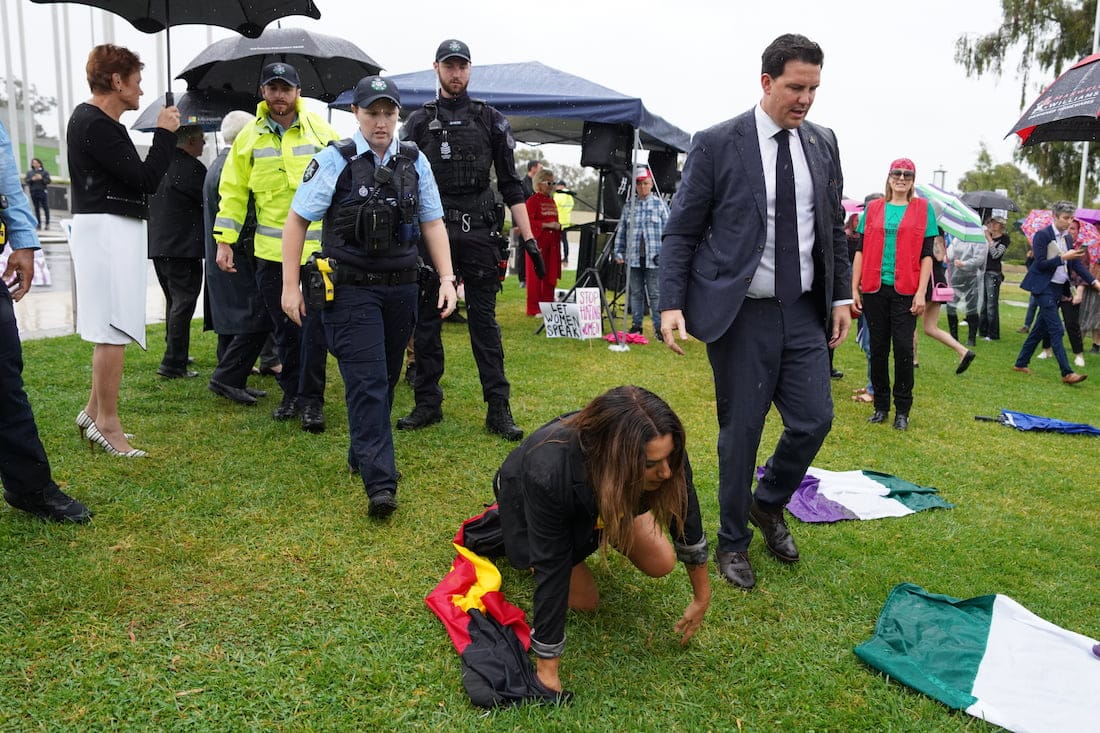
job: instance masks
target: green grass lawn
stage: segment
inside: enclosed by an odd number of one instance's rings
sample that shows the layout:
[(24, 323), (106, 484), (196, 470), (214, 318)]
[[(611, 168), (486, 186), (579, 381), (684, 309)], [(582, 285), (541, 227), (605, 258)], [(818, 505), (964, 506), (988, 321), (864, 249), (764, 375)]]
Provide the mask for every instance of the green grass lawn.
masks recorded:
[[(869, 637), (888, 590), (903, 580), (958, 597), (1003, 592), (1054, 623), (1100, 637), (1098, 439), (1022, 432), (972, 419), (1007, 408), (1100, 425), (1100, 357), (1088, 357), (1093, 379), (1075, 388), (1061, 385), (1054, 360), (1033, 362), (1032, 377), (1011, 372), (1023, 309), (1004, 307), (1003, 341), (977, 344), (978, 359), (964, 376), (954, 376), (955, 354), (922, 337), (911, 429), (905, 433), (865, 423), (871, 409), (848, 398), (865, 376), (865, 360), (851, 338), (835, 355), (845, 378), (833, 382), (836, 423), (815, 464), (833, 470), (871, 468), (937, 487), (957, 508), (884, 521), (791, 526), (804, 558), (796, 567), (783, 566), (766, 555), (758, 536), (750, 551), (758, 576), (757, 590), (744, 594), (716, 580), (708, 620), (686, 649), (671, 630), (691, 595), (682, 566), (664, 580), (643, 579), (621, 556), (590, 560), (604, 599), (598, 614), (570, 617), (561, 679), (578, 694), (572, 706), (483, 712), (470, 706), (459, 681), (459, 657), (422, 599), (449, 569), (457, 525), (492, 498), (490, 478), (512, 445), (484, 432), (484, 405), (464, 326), (446, 325), (445, 422), (416, 433), (395, 432), (401, 507), (387, 523), (368, 519), (361, 483), (346, 472), (347, 425), (338, 370), (329, 360), (328, 431), (317, 436), (269, 418), (279, 396), (272, 378), (252, 380), (273, 393), (257, 408), (238, 407), (207, 392), (216, 338), (195, 328), (191, 347), (203, 379), (164, 381), (153, 373), (161, 355), (163, 327), (150, 327), (150, 352), (129, 349), (121, 402), (124, 425), (151, 457), (144, 460), (113, 459), (79, 441), (73, 419), (87, 397), (91, 348), (73, 336), (25, 343), (25, 379), (57, 481), (97, 513), (90, 527), (55, 526), (1, 506), (0, 729), (421, 730), (770, 731), (993, 730), (861, 665), (851, 648)], [(638, 383), (663, 395), (685, 421), (706, 528), (713, 543), (717, 518), (714, 396), (704, 348), (696, 341), (680, 359), (657, 343), (612, 353), (602, 341), (549, 340), (533, 334), (538, 321), (523, 316), (524, 292), (510, 279), (499, 305), (516, 421), (528, 431), (617, 384)], [(505, 593), (529, 611), (533, 585), (528, 575), (502, 566)], [(762, 445), (760, 461), (769, 454), (781, 425), (773, 411)], [(412, 391), (400, 385), (393, 419), (411, 409)]]

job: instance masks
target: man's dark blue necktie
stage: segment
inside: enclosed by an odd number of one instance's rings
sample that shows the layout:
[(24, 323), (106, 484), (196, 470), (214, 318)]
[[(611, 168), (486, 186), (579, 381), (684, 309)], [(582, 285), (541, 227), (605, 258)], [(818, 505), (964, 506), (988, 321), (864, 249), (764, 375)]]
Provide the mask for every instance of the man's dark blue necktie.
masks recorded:
[(795, 197), (795, 183), (790, 146), (791, 133), (784, 129), (773, 136), (777, 143), (775, 206), (775, 247), (774, 254), (775, 276), (775, 295), (782, 303), (792, 303), (800, 297), (802, 291)]

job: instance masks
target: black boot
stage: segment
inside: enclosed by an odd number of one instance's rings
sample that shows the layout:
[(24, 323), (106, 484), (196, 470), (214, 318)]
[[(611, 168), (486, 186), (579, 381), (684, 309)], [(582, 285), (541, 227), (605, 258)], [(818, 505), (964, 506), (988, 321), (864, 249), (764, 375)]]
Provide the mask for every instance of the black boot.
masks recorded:
[(518, 441), (522, 439), (524, 434), (522, 429), (515, 425), (508, 401), (504, 400), (489, 402), (485, 424), (488, 431), (500, 435), (510, 441)]

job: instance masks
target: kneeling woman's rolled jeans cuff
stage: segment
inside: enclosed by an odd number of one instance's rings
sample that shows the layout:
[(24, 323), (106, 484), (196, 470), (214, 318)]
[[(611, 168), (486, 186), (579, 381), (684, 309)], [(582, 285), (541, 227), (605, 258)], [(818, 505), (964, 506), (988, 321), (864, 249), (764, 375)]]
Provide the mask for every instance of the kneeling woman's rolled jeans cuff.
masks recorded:
[(559, 657), (563, 654), (565, 643), (565, 638), (563, 635), (563, 639), (559, 642), (554, 644), (549, 644), (543, 643), (533, 637), (531, 639), (531, 650), (538, 658), (551, 659)]
[(699, 542), (690, 545), (675, 541), (674, 543), (677, 559), (681, 562), (687, 565), (702, 565), (707, 563), (708, 559), (708, 545), (707, 538), (704, 536)]

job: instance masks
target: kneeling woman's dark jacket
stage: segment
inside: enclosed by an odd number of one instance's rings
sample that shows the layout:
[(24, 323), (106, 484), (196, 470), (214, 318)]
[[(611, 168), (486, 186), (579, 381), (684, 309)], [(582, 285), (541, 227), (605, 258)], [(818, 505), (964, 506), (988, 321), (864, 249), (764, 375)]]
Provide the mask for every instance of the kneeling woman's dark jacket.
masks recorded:
[[(539, 428), (508, 456), (497, 473), (494, 488), (498, 502), (506, 552), (511, 564), (520, 569), (533, 568), (535, 577), (532, 650), (541, 657), (559, 657), (563, 648), (570, 575), (573, 567), (599, 548), (599, 516), (595, 492), (586, 475), (583, 455), (576, 430), (560, 422), (564, 415)], [(683, 528), (670, 527), (678, 559), (695, 564), (706, 561), (706, 542), (689, 462), (685, 458), (687, 501)], [(636, 514), (645, 513), (649, 507), (637, 506)]]

